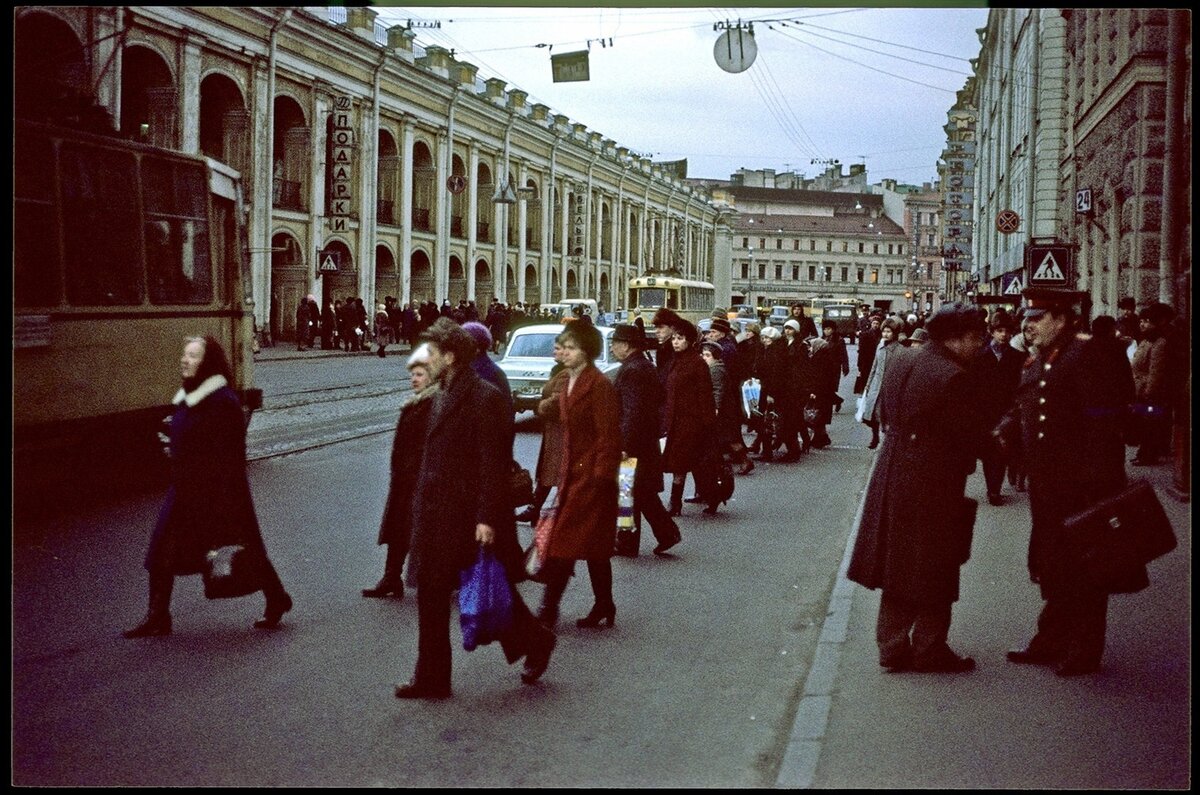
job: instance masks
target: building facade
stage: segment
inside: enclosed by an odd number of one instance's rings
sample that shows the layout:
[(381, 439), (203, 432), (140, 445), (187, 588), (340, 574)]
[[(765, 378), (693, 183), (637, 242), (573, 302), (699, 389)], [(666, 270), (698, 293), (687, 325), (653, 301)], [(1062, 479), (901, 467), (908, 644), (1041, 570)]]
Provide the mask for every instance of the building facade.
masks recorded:
[(78, 124), (221, 160), (242, 172), (248, 210), (251, 287), (258, 325), (275, 337), (291, 337), (297, 303), (312, 292), (326, 305), (336, 298), (361, 297), (369, 307), (390, 294), (402, 301), (548, 302), (564, 297), (592, 297), (608, 310), (622, 306), (628, 279), (645, 271), (671, 272), (716, 283), (728, 278), (729, 234), (724, 217), (703, 191), (685, 184), (672, 169), (651, 162), (496, 79), (481, 79), (475, 66), (438, 47), (420, 48), (407, 27), (381, 28), (370, 8), (94, 7), (24, 7), (16, 11), (15, 110), (21, 116)]
[[(981, 37), (982, 49), (976, 64), (973, 103), (978, 110), (979, 129), (973, 275), (984, 292), (997, 293), (1024, 268), (1024, 248), (1037, 243), (1064, 243), (1073, 253), (1067, 286), (1086, 293), (1092, 315), (1115, 314), (1118, 299), (1131, 295), (1140, 306), (1162, 300), (1190, 319), (1191, 217), (1191, 11), (1179, 9), (993, 9)], [(997, 218), (1007, 209), (1020, 215), (1020, 227), (1008, 233), (997, 229)]]

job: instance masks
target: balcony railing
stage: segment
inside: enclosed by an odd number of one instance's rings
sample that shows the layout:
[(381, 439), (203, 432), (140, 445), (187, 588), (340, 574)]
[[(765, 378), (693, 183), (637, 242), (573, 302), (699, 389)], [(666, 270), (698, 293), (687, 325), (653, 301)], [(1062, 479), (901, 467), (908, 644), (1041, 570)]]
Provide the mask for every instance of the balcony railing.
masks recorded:
[(415, 230), (427, 232), (433, 231), (431, 221), (431, 214), (429, 208), (418, 208), (414, 207), (412, 211), (412, 223)]
[(276, 178), (273, 184), (273, 206), (284, 209), (299, 210), (304, 210), (301, 193), (301, 183), (294, 181), (288, 181)]

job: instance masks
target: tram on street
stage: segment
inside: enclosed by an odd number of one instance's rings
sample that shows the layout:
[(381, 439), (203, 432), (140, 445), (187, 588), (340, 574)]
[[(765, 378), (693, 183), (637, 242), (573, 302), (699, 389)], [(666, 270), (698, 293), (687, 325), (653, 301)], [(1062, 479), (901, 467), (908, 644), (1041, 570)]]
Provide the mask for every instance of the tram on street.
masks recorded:
[(225, 347), (247, 415), (261, 404), (261, 391), (253, 388), (253, 304), (247, 288), (250, 264), (239, 173), (216, 161), (105, 135), (19, 120), (14, 124), (14, 311), (13, 362), (14, 506), (51, 487), (53, 494), (70, 496), (85, 488), (120, 486), (150, 476), (161, 481), (166, 461), (159, 435), (179, 384), (178, 363), (185, 336), (212, 335)]
[(629, 280), (627, 306), (633, 316), (640, 315), (649, 331), (654, 313), (661, 308), (668, 308), (683, 318), (695, 323), (701, 319), (710, 317), (716, 305), (714, 284), (706, 282), (668, 276), (641, 276)]

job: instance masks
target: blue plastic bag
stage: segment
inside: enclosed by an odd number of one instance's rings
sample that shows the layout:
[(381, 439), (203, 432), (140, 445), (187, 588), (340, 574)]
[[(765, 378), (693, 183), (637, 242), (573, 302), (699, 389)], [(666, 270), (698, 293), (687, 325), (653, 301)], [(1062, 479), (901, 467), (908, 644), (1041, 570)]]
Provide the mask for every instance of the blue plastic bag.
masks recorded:
[(464, 649), (468, 651), (495, 641), (512, 626), (512, 597), (505, 569), (488, 547), (481, 546), (476, 563), (470, 568), (460, 572), (459, 607)]

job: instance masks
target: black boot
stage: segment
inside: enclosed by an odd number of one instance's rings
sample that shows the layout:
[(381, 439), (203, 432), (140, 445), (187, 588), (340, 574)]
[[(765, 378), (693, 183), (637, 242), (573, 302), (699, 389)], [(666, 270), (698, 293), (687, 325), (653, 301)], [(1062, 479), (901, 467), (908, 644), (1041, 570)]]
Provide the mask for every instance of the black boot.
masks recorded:
[(677, 483), (672, 482), (669, 512), (669, 515), (673, 517), (680, 516), (682, 511), (682, 497), (684, 486), (683, 482)]
[(173, 587), (174, 576), (169, 573), (151, 573), (149, 584), (149, 603), (146, 618), (136, 627), (122, 633), (125, 638), (136, 638), (169, 635), (173, 629), (169, 608)]
[(756, 447), (759, 447), (761, 451), (755, 458), (761, 461), (772, 461), (774, 458), (774, 446), (772, 436), (769, 432), (763, 432), (758, 438), (756, 442)]

